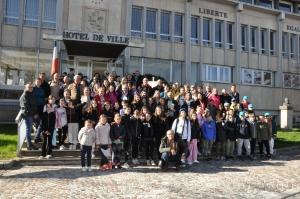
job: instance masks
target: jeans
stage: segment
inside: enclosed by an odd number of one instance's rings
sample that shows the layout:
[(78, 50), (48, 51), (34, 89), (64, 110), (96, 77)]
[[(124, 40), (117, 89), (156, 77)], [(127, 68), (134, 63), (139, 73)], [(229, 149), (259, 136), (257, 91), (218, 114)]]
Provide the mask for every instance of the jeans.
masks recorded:
[(32, 145), (31, 139), (31, 135), (32, 127), (33, 123), (37, 124), (38, 127), (37, 132), (35, 136), (35, 138), (39, 138), (41, 131), (42, 130), (40, 126), (40, 118), (34, 119), (34, 117), (32, 116), (28, 116), (23, 118), (26, 126), (26, 135), (27, 147), (33, 146)]
[(219, 155), (224, 156), (225, 156), (225, 142), (217, 142), (217, 156), (221, 156)]
[(259, 146), (260, 154), (263, 155), (263, 144), (265, 146), (268, 157), (270, 154), (270, 150), (269, 141), (267, 140), (261, 140), (261, 142), (258, 142)]
[(47, 155), (45, 154), (50, 155), (51, 155), (52, 151), (52, 141), (53, 133), (52, 131), (51, 135), (41, 134), (43, 135), (43, 139), (42, 148), (41, 156), (45, 157)]
[(169, 162), (175, 162), (176, 165), (180, 165), (181, 163), (181, 157), (178, 155), (169, 155), (171, 154), (167, 152), (163, 152), (165, 153), (162, 153), (162, 165), (166, 167), (170, 166), (169, 165)]
[(107, 150), (108, 149), (108, 145), (100, 145), (101, 148), (99, 148), (99, 153), (101, 157), (100, 164), (100, 166), (102, 166), (108, 163), (109, 162), (106, 156), (102, 153), (101, 149)]
[(81, 151), (81, 163), (82, 167), (85, 167), (85, 156), (87, 153), (87, 163), (89, 168), (91, 165), (91, 156), (92, 146), (80, 145)]
[(251, 152), (250, 151), (250, 141), (251, 140), (247, 139), (238, 138), (238, 144), (237, 155), (240, 156), (241, 156), (242, 152), (242, 146), (244, 145), (246, 149), (246, 154), (249, 156)]
[(210, 156), (211, 155), (211, 151), (213, 143), (213, 140), (204, 140), (204, 155), (206, 156)]
[[(149, 160), (149, 155), (153, 161), (154, 142), (154, 140), (144, 140), (145, 144), (145, 152), (146, 160)], [(150, 152), (150, 156), (149, 154)]]
[(122, 148), (122, 144), (115, 145), (117, 144), (115, 143), (112, 144), (113, 156), (112, 162), (113, 164), (116, 163), (120, 163), (120, 157)]

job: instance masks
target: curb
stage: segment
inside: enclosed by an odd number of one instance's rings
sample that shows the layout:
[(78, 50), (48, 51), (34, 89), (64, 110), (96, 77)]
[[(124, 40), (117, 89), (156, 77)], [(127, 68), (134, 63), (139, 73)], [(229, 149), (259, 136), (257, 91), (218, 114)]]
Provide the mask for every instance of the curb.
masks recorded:
[(2, 160), (4, 161), (0, 161), (0, 170), (6, 170), (10, 169), (14, 166), (15, 160)]
[(273, 199), (284, 199), (290, 197), (299, 193), (300, 193), (300, 188), (294, 188), (296, 189), (291, 189), (277, 195), (278, 196), (273, 197)]

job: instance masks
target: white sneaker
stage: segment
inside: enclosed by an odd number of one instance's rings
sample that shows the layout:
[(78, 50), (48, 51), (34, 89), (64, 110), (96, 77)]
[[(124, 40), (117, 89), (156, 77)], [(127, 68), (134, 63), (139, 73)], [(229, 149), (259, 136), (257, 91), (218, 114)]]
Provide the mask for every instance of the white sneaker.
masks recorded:
[(92, 170), (92, 168), (90, 167), (88, 167), (88, 171), (91, 172)]
[(47, 159), (52, 158), (52, 155), (47, 155), (46, 157)]
[(193, 165), (193, 162), (188, 161), (187, 164), (189, 165)]
[(62, 144), (59, 148), (59, 150), (64, 150), (64, 146)]
[(150, 160), (147, 160), (147, 166), (148, 166), (152, 165), (150, 164)]
[(126, 162), (125, 162), (122, 167), (126, 169), (130, 168), (130, 165)]
[(151, 164), (152, 166), (156, 166), (155, 162), (153, 161), (155, 160), (151, 160)]
[(87, 167), (82, 167), (82, 171), (85, 171), (83, 172), (87, 171), (86, 168)]
[(44, 159), (44, 156), (40, 156), (39, 159)]
[(198, 155), (202, 155), (199, 151), (198, 154)]
[(195, 160), (194, 162), (193, 160), (193, 164), (197, 164), (201, 163), (197, 160)]

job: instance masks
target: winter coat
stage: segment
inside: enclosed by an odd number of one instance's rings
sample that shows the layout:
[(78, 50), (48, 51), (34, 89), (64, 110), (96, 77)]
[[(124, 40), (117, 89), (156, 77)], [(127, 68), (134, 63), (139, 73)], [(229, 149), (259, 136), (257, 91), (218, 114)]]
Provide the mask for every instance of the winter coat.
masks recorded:
[(226, 93), (225, 95), (223, 92), (221, 96), (220, 94), (220, 104), (221, 102), (224, 106), (224, 102), (225, 104), (226, 102), (230, 104), (231, 104), (231, 96), (230, 95)]
[(110, 100), (110, 104), (114, 105), (116, 101), (117, 103), (118, 101), (118, 97), (119, 93), (117, 92), (108, 92), (104, 95)]
[(134, 130), (133, 135), (132, 133), (132, 137), (137, 137), (137, 138), (141, 137), (141, 133), (142, 125), (141, 121), (138, 117), (138, 119), (132, 116), (131, 118), (130, 116), (130, 121), (132, 126)]
[(85, 111), (83, 116), (84, 120), (89, 120), (87, 119), (94, 121), (96, 124), (98, 120), (98, 111), (96, 110), (92, 110), (91, 114), (90, 112), (89, 114), (88, 110)]
[(250, 128), (252, 136), (251, 138), (257, 138), (258, 124), (255, 120), (254, 122), (249, 122), (250, 126)]
[(25, 91), (24, 91), (20, 98), (20, 101), (21, 113), (23, 117), (32, 116), (32, 117), (38, 113), (37, 105), (35, 96), (33, 92)]
[(164, 120), (164, 122), (161, 118), (154, 115), (152, 118), (153, 129), (155, 133), (156, 137), (156, 139), (160, 139), (159, 140), (165, 136), (167, 131), (169, 130), (169, 127), (167, 119)]
[(258, 142), (261, 142), (263, 140), (270, 140), (271, 138), (271, 136), (269, 126), (266, 122), (259, 122), (258, 125), (258, 131), (257, 135), (258, 139)]
[(226, 137), (227, 141), (229, 139), (231, 141), (236, 141), (237, 137), (237, 131), (235, 122), (233, 122), (227, 121), (225, 124), (226, 133)]
[(110, 132), (110, 128), (111, 128), (109, 124), (107, 123), (104, 125), (100, 123), (98, 123), (95, 128), (96, 136), (96, 145), (110, 145), (111, 143)]
[[(128, 104), (131, 104), (133, 100), (133, 95), (129, 92), (126, 94), (125, 95), (127, 96), (127, 100)], [(118, 100), (119, 104), (121, 104), (123, 95), (123, 92), (118, 95)]]
[(211, 105), (207, 106), (207, 107), (210, 111), (210, 115), (211, 115), (213, 120), (215, 120), (216, 114), (217, 112), (217, 108), (214, 106), (209, 106)]
[(252, 136), (249, 122), (245, 119), (243, 120), (239, 120), (241, 121), (237, 122), (238, 138), (245, 139), (246, 139), (252, 138)]
[(202, 136), (204, 140), (216, 140), (216, 125), (214, 121), (209, 121), (211, 122), (205, 121), (202, 126)]
[[(104, 107), (104, 105), (103, 103), (102, 105), (101, 99), (99, 95), (97, 95), (93, 98), (95, 98), (96, 101), (97, 99), (98, 109), (100, 112), (104, 109), (101, 107)], [(109, 98), (105, 95), (103, 96), (104, 100), (104, 104), (105, 102), (111, 103), (110, 102)]]
[(191, 120), (190, 119), (191, 131), (191, 141), (192, 139), (196, 139), (200, 140), (201, 136), (201, 132), (200, 128), (201, 129), (199, 125), (197, 118), (195, 121)]
[(132, 103), (131, 106), (131, 113), (134, 114), (132, 113), (136, 110), (140, 111), (142, 107), (143, 106), (141, 102), (139, 103)]
[(214, 101), (214, 106), (217, 108), (220, 103), (220, 97), (218, 95), (212, 94), (208, 96), (207, 101), (207, 105), (208, 105), (210, 100), (213, 99)]
[(111, 111), (104, 110), (100, 113), (106, 115), (107, 119), (107, 123), (111, 124), (113, 122), (114, 116), (113, 112)]
[(129, 138), (129, 140), (132, 140), (132, 135), (134, 134), (134, 130), (132, 125), (131, 122), (130, 117), (131, 119), (131, 115), (128, 115), (124, 114), (121, 118), (121, 123), (125, 126), (126, 130), (126, 138)]
[(34, 88), (33, 86), (33, 92), (35, 96), (36, 101), (36, 105), (39, 106), (44, 105), (45, 103), (45, 97), (44, 90), (40, 87), (35, 86)]
[(86, 127), (83, 127), (79, 132), (78, 136), (78, 140), (81, 145), (88, 146), (92, 146), (94, 142), (95, 144), (96, 135), (95, 130), (92, 128), (88, 130), (87, 131)]
[(156, 131), (155, 133), (153, 129), (153, 124), (151, 120), (149, 122), (145, 120), (143, 120), (142, 124), (141, 137), (144, 138), (154, 138), (155, 136)]
[(121, 122), (118, 126), (118, 124), (113, 122), (110, 129), (110, 137), (112, 141), (118, 140), (119, 138), (122, 143), (123, 141), (126, 136), (126, 129), (125, 127)]
[(46, 112), (43, 112), (41, 119), (40, 125), (41, 125), (42, 132), (49, 131), (50, 133), (54, 133), (53, 132), (55, 128), (55, 125), (56, 117), (55, 113), (51, 112), (50, 113)]
[[(176, 150), (176, 155), (181, 157), (182, 156), (186, 156), (188, 152), (188, 148), (187, 143), (182, 140), (180, 135), (176, 133), (175, 132), (174, 139)], [(159, 152), (162, 153), (166, 152), (169, 153), (171, 152), (171, 148), (168, 145), (168, 140), (167, 136), (166, 136), (161, 139), (161, 143), (159, 147)]]
[(225, 124), (223, 127), (222, 122), (216, 122), (216, 142), (225, 142), (226, 140), (226, 135)]
[(232, 98), (235, 98), (236, 102), (239, 103), (239, 93), (238, 92), (232, 93), (234, 92), (229, 92), (229, 94), (232, 100)]
[[(182, 106), (181, 107), (181, 108), (185, 108), (188, 112), (190, 109), (190, 108), (194, 108), (195, 107), (195, 103), (192, 99), (189, 101), (184, 101)], [(189, 107), (188, 105), (189, 103)]]
[[(73, 83), (69, 85), (68, 88), (70, 90), (71, 94), (70, 98), (72, 98), (70, 99), (74, 101), (73, 105), (74, 104), (80, 103), (80, 100), (81, 96), (85, 93), (83, 93), (84, 89), (84, 85), (81, 84), (77, 85), (74, 83)], [(79, 86), (80, 93), (79, 97), (80, 96), (77, 100), (77, 91), (76, 87)]]

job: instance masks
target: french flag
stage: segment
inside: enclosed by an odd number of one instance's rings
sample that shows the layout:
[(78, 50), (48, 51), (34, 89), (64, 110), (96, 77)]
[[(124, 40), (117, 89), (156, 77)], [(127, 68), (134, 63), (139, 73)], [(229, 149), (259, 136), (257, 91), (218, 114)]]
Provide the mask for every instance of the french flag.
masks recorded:
[(52, 67), (51, 76), (53, 77), (54, 74), (58, 72), (58, 60), (57, 47), (56, 40), (54, 43), (53, 57), (52, 62)]

